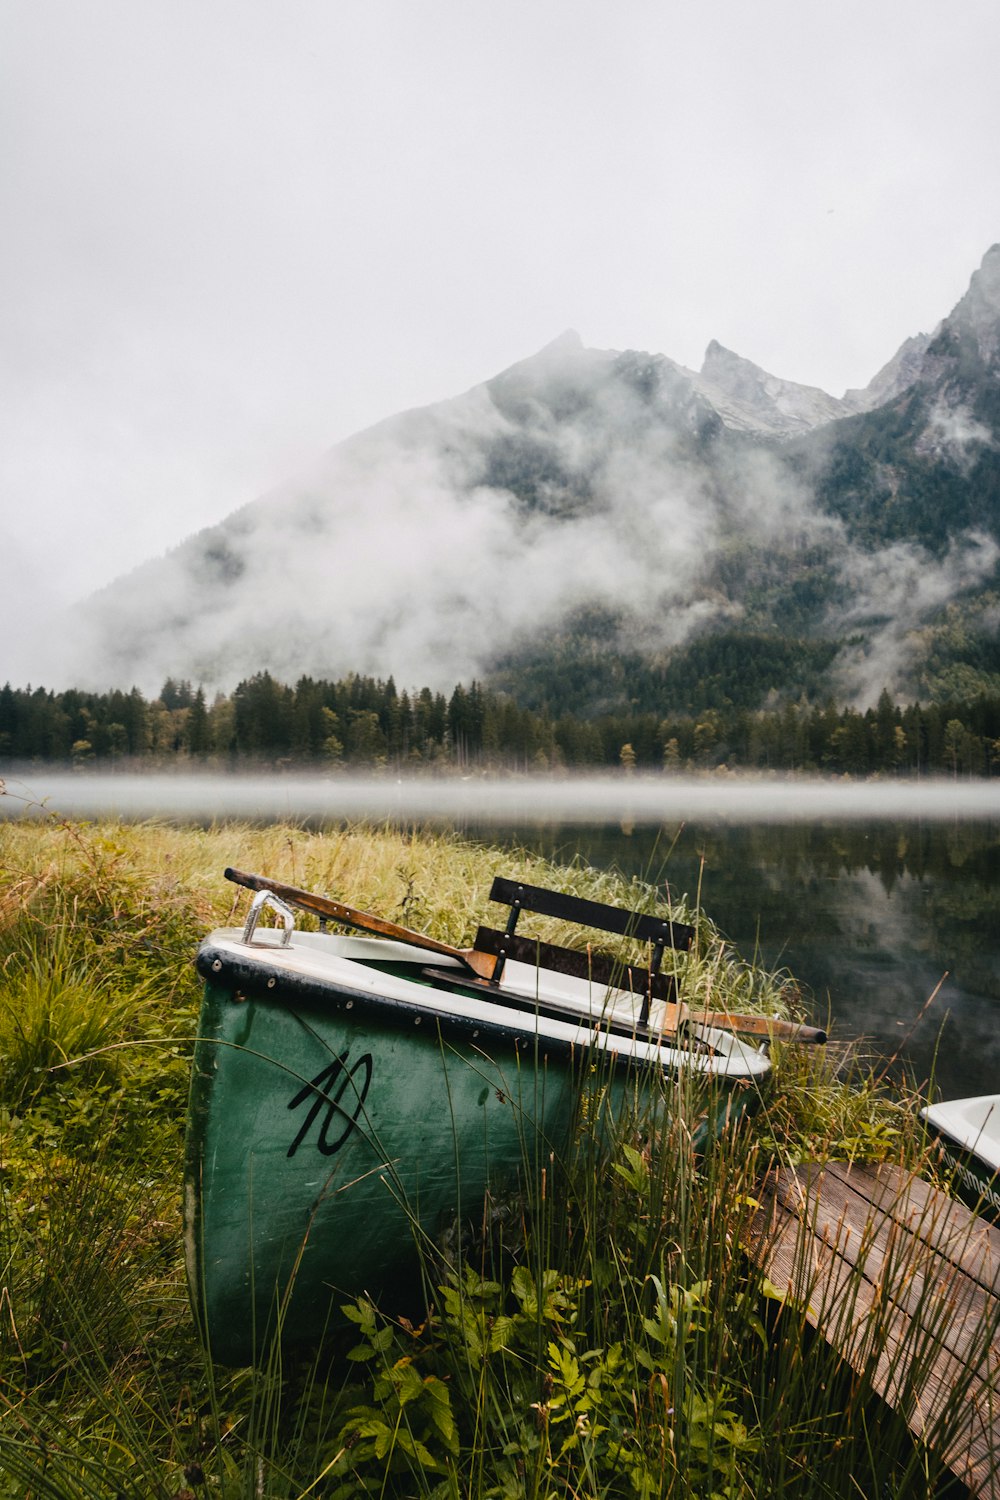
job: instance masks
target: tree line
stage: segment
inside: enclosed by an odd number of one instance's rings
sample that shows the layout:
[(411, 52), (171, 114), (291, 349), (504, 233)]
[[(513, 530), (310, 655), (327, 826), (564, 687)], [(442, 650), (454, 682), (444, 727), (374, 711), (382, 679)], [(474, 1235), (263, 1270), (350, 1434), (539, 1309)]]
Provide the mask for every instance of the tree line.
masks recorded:
[(616, 767), (624, 772), (732, 768), (866, 776), (870, 774), (980, 776), (1000, 774), (1000, 695), (980, 694), (975, 699), (899, 705), (884, 691), (875, 707), (865, 709), (801, 701), (763, 710), (729, 706), (693, 712), (622, 711), (586, 718), (526, 708), (475, 681), (446, 695), (427, 688), (398, 691), (393, 681), (352, 674), (336, 682), (303, 677), (292, 687), (262, 671), (212, 699), (188, 681), (167, 679), (157, 697), (148, 700), (137, 688), (99, 693), (4, 686), (0, 691), (0, 768), (45, 761), (70, 763), (82, 769), (196, 764), (219, 769), (253, 766), (455, 771), (530, 771)]

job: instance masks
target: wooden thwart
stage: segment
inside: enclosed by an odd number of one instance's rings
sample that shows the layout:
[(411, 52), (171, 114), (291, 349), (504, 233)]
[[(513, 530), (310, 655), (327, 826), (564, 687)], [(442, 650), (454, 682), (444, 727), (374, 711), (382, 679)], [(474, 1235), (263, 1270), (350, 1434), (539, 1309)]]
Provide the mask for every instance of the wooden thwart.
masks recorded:
[[(858, 1372), (866, 1371), (875, 1390), (904, 1416), (911, 1430), (931, 1446), (973, 1494), (1000, 1498), (1000, 1231), (940, 1191), (897, 1167), (815, 1163), (779, 1171), (768, 1178), (751, 1232), (750, 1253), (776, 1287), (806, 1308), (807, 1319)], [(950, 1401), (953, 1420), (943, 1420)]]

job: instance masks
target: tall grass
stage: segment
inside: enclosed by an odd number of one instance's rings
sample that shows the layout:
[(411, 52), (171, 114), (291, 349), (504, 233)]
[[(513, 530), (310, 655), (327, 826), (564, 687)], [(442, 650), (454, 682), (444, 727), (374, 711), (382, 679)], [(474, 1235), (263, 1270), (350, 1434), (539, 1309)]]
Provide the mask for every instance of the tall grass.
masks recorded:
[[(0, 824), (0, 1496), (285, 1497), (637, 1497), (929, 1495), (943, 1476), (939, 1462), (807, 1326), (804, 1307), (776, 1297), (743, 1250), (769, 1165), (831, 1154), (920, 1161), (911, 1106), (837, 1056), (788, 1048), (776, 1052), (774, 1086), (753, 1118), (733, 1118), (699, 1147), (697, 1124), (719, 1106), (712, 1082), (689, 1077), (609, 1119), (598, 1103), (582, 1119), (571, 1149), (538, 1162), (525, 1196), (487, 1206), (477, 1235), (455, 1236), (446, 1255), (425, 1251), (426, 1308), (409, 1321), (359, 1299), (317, 1354), (274, 1350), (258, 1370), (213, 1368), (199, 1345), (183, 1282), (179, 1201), (186, 1078), (199, 998), (192, 953), (205, 930), (229, 921), (240, 897), (220, 877), (230, 863), (330, 893), (460, 945), (469, 942), (497, 870), (587, 896), (649, 907), (654, 891), (579, 867), (555, 870), (531, 856), (482, 850), (442, 835), (350, 828), (319, 836), (292, 828), (183, 830), (165, 826), (74, 825), (55, 820)], [(683, 997), (695, 1006), (779, 1012), (790, 1003), (790, 981), (738, 962), (691, 901), (679, 899), (674, 914), (699, 928), (694, 953), (676, 961)], [(532, 928), (543, 940), (566, 940), (556, 923)]]

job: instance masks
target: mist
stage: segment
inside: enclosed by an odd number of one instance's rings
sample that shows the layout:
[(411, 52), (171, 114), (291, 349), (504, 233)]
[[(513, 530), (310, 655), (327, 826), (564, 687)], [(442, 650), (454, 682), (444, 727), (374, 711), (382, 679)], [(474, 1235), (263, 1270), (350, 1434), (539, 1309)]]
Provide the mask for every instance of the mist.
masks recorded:
[(865, 553), (854, 546), (846, 546), (838, 567), (841, 582), (852, 602), (831, 612), (828, 627), (838, 633), (865, 632), (863, 643), (846, 647), (834, 663), (834, 677), (844, 698), (862, 707), (873, 704), (884, 687), (895, 689), (912, 679), (912, 668), (920, 645), (918, 628), (953, 599), (985, 582), (1000, 562), (1000, 547), (992, 537), (982, 532), (966, 532), (953, 540), (943, 558), (933, 557), (926, 548), (910, 543), (898, 543)]
[(734, 546), (766, 553), (815, 547), (843, 556), (842, 585), (856, 602), (832, 627), (852, 627), (874, 609), (880, 620), (867, 656), (841, 664), (852, 695), (892, 687), (908, 661), (905, 640), (927, 612), (990, 571), (997, 549), (985, 538), (971, 538), (940, 564), (904, 547), (864, 555), (848, 545), (841, 522), (819, 511), (812, 490), (771, 448), (731, 437), (686, 370), (662, 356), (589, 350), (568, 333), (533, 357), (450, 401), (390, 418), (340, 444), (286, 484), (113, 583), (68, 617), (38, 617), (24, 662), (8, 661), (8, 674), (100, 690), (134, 684), (152, 696), (169, 675), (228, 692), (241, 678), (266, 669), (283, 681), (362, 673), (443, 691), (487, 674), (499, 659), (559, 628), (580, 609), (602, 612), (618, 621), (608, 651), (636, 645), (649, 655), (683, 644), (696, 631), (741, 621), (743, 609), (716, 580), (717, 569)]
[[(831, 397), (772, 377), (714, 344), (699, 375), (661, 354), (590, 349), (568, 331), (534, 355), (452, 399), (396, 414), (342, 442), (286, 482), (111, 584), (66, 615), (32, 607), (30, 626), (6, 643), (5, 676), (98, 690), (136, 686), (152, 698), (168, 677), (186, 679), (213, 693), (265, 669), (284, 682), (362, 674), (441, 691), (506, 669), (559, 635), (579, 639), (577, 621), (587, 618), (586, 651), (638, 652), (651, 661), (718, 627), (782, 630), (785, 605), (793, 611), (790, 633), (851, 640), (834, 664), (828, 687), (861, 707), (887, 689), (896, 698), (914, 695), (923, 633), (950, 602), (984, 585), (1000, 563), (1000, 548), (986, 530), (955, 530), (944, 556), (909, 540), (864, 546), (850, 524), (820, 507), (817, 490), (855, 431), (830, 420)], [(916, 447), (924, 460), (967, 474), (993, 437), (954, 395), (934, 361), (939, 384)], [(1000, 310), (1000, 247), (993, 248), (942, 329), (974, 337), (989, 355)], [(905, 521), (905, 481), (887, 465), (893, 504)], [(855, 412), (889, 396), (881, 387), (852, 395)], [(789, 450), (781, 436), (805, 431), (809, 441)]]
[[(663, 644), (682, 641), (693, 624), (728, 608), (698, 592), (714, 555), (720, 517), (707, 474), (683, 454), (685, 411), (664, 403), (656, 412), (615, 372), (613, 355), (586, 351), (572, 337), (453, 401), (392, 418), (345, 442), (296, 479), (96, 594), (50, 642), (34, 639), (36, 660), (62, 663), (60, 679), (96, 688), (135, 683), (152, 694), (169, 674), (227, 690), (248, 673), (265, 669), (292, 682), (304, 673), (336, 678), (354, 670), (441, 689), (483, 673), (499, 651), (556, 623), (583, 604), (659, 621), (656, 634)], [(570, 390), (580, 409), (575, 420), (552, 409)], [(511, 465), (517, 467), (521, 493), (500, 482)], [(522, 493), (525, 473), (533, 492), (530, 506)], [(761, 485), (759, 515), (768, 513)]]
[(0, 785), (0, 816), (148, 819), (162, 818), (207, 824), (230, 819), (255, 823), (357, 821), (511, 826), (521, 824), (613, 824), (674, 829), (685, 824), (781, 824), (864, 821), (1000, 822), (1000, 783), (950, 781), (843, 783), (817, 779), (633, 776), (496, 779), (478, 778), (453, 779), (328, 776), (97, 775), (33, 771), (29, 780), (10, 777)]

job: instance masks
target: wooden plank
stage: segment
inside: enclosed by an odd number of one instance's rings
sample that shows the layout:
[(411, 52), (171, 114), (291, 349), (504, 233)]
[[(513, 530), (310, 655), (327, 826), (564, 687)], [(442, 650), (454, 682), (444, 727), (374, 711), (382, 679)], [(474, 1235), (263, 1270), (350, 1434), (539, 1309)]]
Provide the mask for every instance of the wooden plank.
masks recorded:
[(650, 975), (648, 969), (614, 960), (603, 954), (574, 950), (481, 926), (477, 930), (474, 946), (476, 951), (496, 955), (503, 953), (509, 959), (561, 973), (603, 986), (610, 986), (633, 993), (640, 1001), (648, 992), (652, 999), (675, 1001), (677, 996), (676, 980), (672, 974)]
[(694, 935), (694, 928), (688, 925), (573, 896), (496, 876), (491, 889), (489, 900), (597, 929), (656, 943), (662, 941), (669, 947), (687, 950)]
[[(873, 1388), (903, 1414), (913, 1432), (926, 1440), (975, 1494), (997, 1496), (996, 1392), (994, 1383), (978, 1380), (975, 1371), (948, 1351), (934, 1352), (935, 1328), (928, 1330), (915, 1324), (831, 1246), (823, 1241), (814, 1241), (813, 1257), (805, 1278), (799, 1226), (786, 1216), (766, 1267), (771, 1280), (795, 1293), (808, 1304), (808, 1319), (859, 1374), (865, 1371)], [(949, 1399), (958, 1400), (958, 1426), (937, 1430)], [(947, 1305), (941, 1307), (936, 1323), (947, 1318)]]
[[(928, 1442), (974, 1494), (1000, 1498), (1000, 1233), (935, 1188), (894, 1167), (849, 1167), (841, 1163), (781, 1170), (767, 1181), (747, 1246), (755, 1260), (857, 1372), (865, 1372), (875, 1390), (901, 1412), (913, 1432)], [(950, 1403), (952, 1421), (943, 1422)]]
[[(934, 1332), (935, 1342), (965, 1360), (982, 1353), (983, 1324), (993, 1308), (993, 1298), (958, 1266), (936, 1252), (933, 1247), (893, 1223), (890, 1216), (874, 1212), (865, 1225), (847, 1201), (835, 1208), (836, 1193), (823, 1190), (814, 1180), (810, 1202), (822, 1211), (811, 1213), (807, 1227), (827, 1271), (833, 1255), (849, 1270), (859, 1271), (866, 1282), (908, 1316), (921, 1311), (923, 1332)], [(794, 1208), (784, 1219), (784, 1230), (799, 1229)], [(790, 1207), (779, 1187), (776, 1196), (780, 1207)], [(936, 1313), (942, 1325), (939, 1330), (932, 1327)], [(825, 1188), (836, 1187), (836, 1182), (826, 1181)]]
[[(919, 1309), (927, 1294), (949, 1297), (952, 1311), (941, 1340), (961, 1358), (965, 1358), (994, 1302), (992, 1281), (979, 1248), (984, 1237), (969, 1212), (918, 1179), (884, 1180), (869, 1169), (832, 1164), (825, 1169), (812, 1165), (797, 1172), (794, 1188), (788, 1179), (774, 1183), (777, 1201), (794, 1215), (806, 1200), (809, 1205), (809, 1227), (814, 1235), (832, 1238), (848, 1262), (862, 1270), (867, 1279), (879, 1287), (892, 1283), (896, 1300), (910, 1313)], [(959, 1208), (959, 1215), (950, 1215), (952, 1206)]]
[(974, 1214), (967, 1206), (898, 1166), (884, 1164), (874, 1167), (831, 1162), (826, 1169), (832, 1178), (836, 1176), (867, 1200), (916, 1232), (918, 1226), (922, 1237), (963, 1267), (966, 1272), (991, 1292), (1000, 1293), (1000, 1227)]

